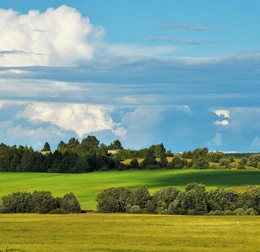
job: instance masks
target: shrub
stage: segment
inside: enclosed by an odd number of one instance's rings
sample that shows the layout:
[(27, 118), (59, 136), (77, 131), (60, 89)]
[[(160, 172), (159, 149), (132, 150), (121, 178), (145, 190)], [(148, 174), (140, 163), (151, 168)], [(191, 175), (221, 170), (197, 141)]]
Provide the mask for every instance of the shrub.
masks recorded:
[(251, 208), (250, 208), (246, 210), (246, 215), (251, 215), (252, 216), (257, 215), (257, 213), (255, 209)]
[(225, 210), (224, 213), (224, 215), (230, 215), (228, 216), (232, 215), (235, 215), (235, 212), (230, 210)]
[(137, 205), (133, 205), (130, 209), (130, 213), (135, 214), (139, 214), (140, 212), (140, 207)]
[(239, 198), (238, 194), (230, 190), (218, 189), (214, 190), (213, 190), (208, 193), (207, 194), (206, 198), (208, 209), (213, 211), (218, 210), (222, 211), (229, 210), (233, 211), (234, 210), (237, 208), (239, 202)]
[(196, 169), (208, 169), (209, 167), (209, 163), (203, 158), (199, 158), (195, 160), (192, 167)]
[(214, 210), (216, 211), (211, 211), (206, 215), (215, 215), (220, 216), (224, 214), (224, 212), (219, 210)]
[(16, 192), (3, 197), (2, 198), (2, 210), (0, 210), (4, 213), (28, 213), (33, 212), (33, 208), (32, 197), (31, 193), (25, 192)]
[(233, 212), (237, 215), (241, 216), (242, 215), (246, 215), (246, 210), (242, 208), (239, 208), (237, 209)]
[(176, 199), (180, 191), (174, 187), (167, 187), (169, 188), (162, 189), (154, 193), (153, 197), (152, 198), (147, 204), (147, 205), (149, 212), (154, 213), (164, 214), (168, 213), (168, 209), (170, 204), (171, 203)]
[(116, 187), (118, 188), (110, 188), (106, 189), (97, 196), (97, 210), (98, 212), (107, 213), (126, 212), (126, 209), (127, 203), (132, 193), (129, 189), (121, 187)]
[(69, 193), (65, 195), (64, 196), (61, 201), (61, 208), (62, 208), (69, 212), (74, 213), (79, 213), (81, 212), (81, 208), (79, 203), (74, 194), (72, 193), (73, 192)]
[(127, 202), (127, 204), (133, 205), (137, 205), (141, 208), (145, 208), (147, 203), (151, 198), (150, 194), (148, 190), (145, 186), (141, 186), (137, 188), (137, 189), (132, 192)]
[(58, 205), (56, 199), (52, 196), (51, 192), (45, 191), (34, 191), (32, 195), (32, 199), (34, 210), (34, 212), (39, 213), (47, 213), (54, 209), (56, 209)]

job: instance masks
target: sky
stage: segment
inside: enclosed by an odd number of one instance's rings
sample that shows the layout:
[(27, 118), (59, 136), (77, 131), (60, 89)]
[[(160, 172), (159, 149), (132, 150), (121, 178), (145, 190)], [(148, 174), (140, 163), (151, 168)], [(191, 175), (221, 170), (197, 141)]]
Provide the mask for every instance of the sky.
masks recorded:
[(72, 136), (81, 140), (91, 134), (107, 145), (118, 138), (125, 148), (138, 149), (148, 147), (153, 144), (163, 143), (167, 149), (178, 152), (206, 146), (210, 151), (239, 152), (260, 152), (260, 33), (258, 32), (260, 1), (256, 0), (245, 1), (169, 0), (82, 0), (8, 1), (0, 0), (0, 142), (10, 145), (27, 145), (40, 150), (47, 140), (54, 150), (61, 140), (67, 142)]

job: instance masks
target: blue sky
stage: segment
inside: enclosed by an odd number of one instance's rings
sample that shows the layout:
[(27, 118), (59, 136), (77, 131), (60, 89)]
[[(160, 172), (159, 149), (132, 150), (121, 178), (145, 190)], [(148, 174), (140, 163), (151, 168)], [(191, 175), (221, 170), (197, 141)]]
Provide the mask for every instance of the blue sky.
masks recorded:
[(115, 139), (120, 139), (124, 147), (136, 149), (163, 142), (167, 148), (177, 152), (206, 146), (211, 150), (246, 152), (258, 152), (260, 148), (260, 35), (257, 29), (260, 19), (258, 12), (260, 5), (259, 1), (216, 1), (132, 0), (32, 1), (0, 1), (0, 141), (11, 145), (28, 144), (39, 150), (47, 140), (55, 148), (60, 140), (67, 140), (71, 137), (84, 138), (89, 134), (97, 136), (101, 142), (108, 144)]

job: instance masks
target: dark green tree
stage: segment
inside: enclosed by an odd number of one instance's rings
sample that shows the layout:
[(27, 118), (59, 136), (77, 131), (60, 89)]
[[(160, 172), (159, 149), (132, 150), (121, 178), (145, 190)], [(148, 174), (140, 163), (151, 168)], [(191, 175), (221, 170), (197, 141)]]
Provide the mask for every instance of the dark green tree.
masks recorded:
[(130, 167), (135, 169), (139, 168), (139, 163), (137, 159), (138, 158), (133, 158), (130, 162)]
[(60, 207), (72, 213), (79, 213), (81, 212), (81, 208), (79, 203), (77, 199), (73, 193), (72, 192), (65, 195), (64, 196), (61, 201), (61, 203)]
[(16, 192), (3, 197), (2, 198), (2, 212), (5, 213), (29, 213), (33, 212), (32, 196), (31, 193), (25, 192)]
[(39, 213), (47, 213), (54, 209), (56, 209), (58, 205), (56, 199), (52, 196), (51, 192), (45, 191), (34, 191), (32, 195), (32, 199), (34, 210), (34, 212)]
[(116, 140), (108, 146), (108, 149), (111, 150), (123, 150), (123, 147), (120, 141), (118, 140)]
[(142, 209), (145, 208), (147, 203), (151, 198), (151, 196), (146, 186), (141, 186), (139, 187), (131, 193), (131, 195), (128, 200), (127, 204), (132, 205), (130, 206), (137, 205)]
[(47, 152), (51, 151), (50, 145), (47, 141), (44, 145), (43, 149), (41, 150), (43, 151), (47, 151)]
[(126, 212), (127, 203), (132, 193), (129, 189), (121, 187), (116, 187), (118, 188), (110, 188), (106, 189), (97, 196), (97, 210), (98, 212), (107, 213)]

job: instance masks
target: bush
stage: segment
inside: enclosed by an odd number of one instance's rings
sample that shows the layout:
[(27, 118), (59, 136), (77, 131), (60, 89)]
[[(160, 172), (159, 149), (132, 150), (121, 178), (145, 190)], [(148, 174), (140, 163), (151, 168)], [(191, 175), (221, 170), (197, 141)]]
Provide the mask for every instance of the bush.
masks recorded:
[(203, 158), (198, 158), (200, 159), (196, 159), (193, 164), (192, 168), (199, 169), (208, 169), (209, 167), (209, 163)]
[(251, 208), (250, 208), (246, 210), (246, 215), (251, 215), (252, 216), (257, 215), (257, 213), (255, 209)]
[(208, 193), (207, 194), (206, 199), (207, 205), (209, 210), (214, 210), (212, 211), (218, 210), (222, 211), (229, 210), (233, 211), (234, 210), (238, 207), (239, 203), (239, 198), (238, 194), (230, 190), (218, 189), (214, 190), (213, 190)]
[(73, 192), (69, 193), (65, 195), (64, 196), (61, 201), (61, 208), (62, 208), (67, 211), (71, 213), (79, 213), (81, 212), (81, 208), (79, 203), (74, 194), (72, 193)]
[(206, 215), (215, 215), (213, 216), (217, 215), (215, 216), (220, 216), (224, 214), (224, 212), (219, 210), (214, 210), (216, 211), (211, 211)]
[(51, 214), (69, 214), (70, 212), (64, 209), (60, 208), (57, 208), (52, 210), (48, 213)]
[(34, 191), (32, 195), (32, 199), (34, 210), (34, 212), (39, 213), (47, 213), (54, 209), (56, 209), (58, 206), (56, 199), (52, 196), (51, 192), (45, 191)]
[(141, 208), (145, 208), (147, 203), (151, 198), (150, 194), (148, 190), (145, 186), (141, 186), (139, 187), (131, 193), (131, 195), (128, 200), (127, 203), (133, 206), (133, 205), (137, 205)]
[(224, 213), (224, 215), (230, 215), (228, 216), (232, 215), (235, 215), (235, 212), (230, 210), (225, 210)]
[(147, 205), (149, 212), (154, 213), (163, 214), (167, 214), (170, 203), (172, 203), (177, 197), (180, 191), (174, 187), (167, 187), (169, 188), (162, 189), (154, 193), (153, 197), (152, 198), (147, 204)]
[(240, 216), (244, 215), (248, 215), (246, 214), (246, 210), (242, 208), (239, 208), (234, 211), (235, 214)]
[(130, 209), (130, 213), (135, 214), (139, 214), (140, 212), (140, 207), (137, 205), (133, 205)]
[(62, 212), (68, 212), (79, 213), (81, 210), (78, 202), (76, 198), (73, 193), (66, 194), (63, 198), (54, 198), (50, 192), (46, 191), (34, 191), (32, 194), (28, 192), (16, 192), (2, 197), (2, 204), (0, 204), (0, 213), (48, 213), (54, 210), (61, 211), (56, 209), (63, 208)]
[(32, 197), (31, 193), (25, 192), (16, 192), (2, 197), (2, 207), (1, 211), (4, 213), (29, 213), (33, 212), (33, 208)]
[(110, 188), (106, 189), (97, 196), (97, 210), (98, 212), (107, 213), (126, 212), (126, 209), (127, 203), (132, 193), (129, 189), (121, 187), (116, 187), (118, 188)]

